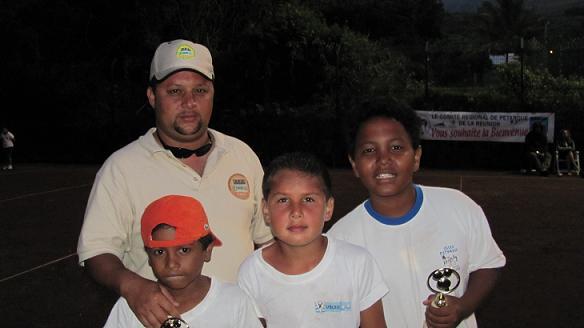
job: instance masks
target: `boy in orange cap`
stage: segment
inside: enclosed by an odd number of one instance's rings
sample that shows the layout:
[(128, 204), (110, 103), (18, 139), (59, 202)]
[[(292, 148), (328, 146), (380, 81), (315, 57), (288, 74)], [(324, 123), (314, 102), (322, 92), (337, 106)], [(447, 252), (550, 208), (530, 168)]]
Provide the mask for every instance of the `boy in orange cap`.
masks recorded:
[[(217, 279), (200, 274), (205, 263), (210, 261), (213, 247), (222, 245), (221, 241), (211, 232), (205, 212), (200, 202), (190, 196), (170, 195), (156, 200), (146, 207), (141, 219), (141, 234), (148, 257), (148, 262), (152, 269), (162, 291), (167, 297), (174, 300), (175, 306), (179, 313), (165, 313), (169, 318), (161, 327), (261, 327), (251, 302), (247, 295), (235, 285), (222, 282)], [(132, 311), (124, 298), (120, 298), (114, 306), (104, 327), (142, 327), (141, 323)]]

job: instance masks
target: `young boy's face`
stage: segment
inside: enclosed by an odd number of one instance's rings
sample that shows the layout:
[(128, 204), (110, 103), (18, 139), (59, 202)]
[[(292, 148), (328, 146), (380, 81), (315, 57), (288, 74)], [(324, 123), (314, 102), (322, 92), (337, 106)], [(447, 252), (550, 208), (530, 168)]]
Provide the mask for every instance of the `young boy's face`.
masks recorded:
[[(191, 243), (179, 246), (155, 248), (146, 248), (150, 265), (159, 282), (171, 290), (178, 290), (193, 286), (200, 276), (204, 262), (208, 262), (211, 256), (212, 246), (208, 246), (207, 250), (203, 250), (202, 244), (197, 240)], [(153, 231), (152, 238), (155, 240), (173, 240), (175, 231), (174, 228), (164, 228)]]
[(421, 149), (413, 149), (410, 138), (402, 124), (392, 119), (384, 117), (374, 117), (362, 123), (355, 140), (355, 150), (353, 158), (349, 158), (355, 175), (360, 179), (369, 192), (371, 198), (399, 197), (408, 194), (411, 190), (413, 175), (419, 168)]
[(295, 170), (284, 169), (276, 173), (271, 180), (271, 190), (268, 198), (263, 201), (263, 211), (266, 222), (270, 225), (273, 234), (281, 243), (293, 247), (307, 246), (320, 241), (320, 237), (324, 226), (324, 222), (330, 220), (334, 206), (334, 198), (327, 198), (323, 190), (323, 183), (319, 177)]

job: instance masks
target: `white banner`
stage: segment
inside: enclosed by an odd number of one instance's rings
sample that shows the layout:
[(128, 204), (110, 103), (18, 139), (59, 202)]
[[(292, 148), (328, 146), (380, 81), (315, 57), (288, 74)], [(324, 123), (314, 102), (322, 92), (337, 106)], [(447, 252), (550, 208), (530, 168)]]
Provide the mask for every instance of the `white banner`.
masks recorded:
[(533, 123), (538, 122), (542, 124), (549, 142), (553, 142), (554, 138), (554, 129), (555, 113), (522, 113), (518, 112), (514, 113), (498, 112), (453, 112), (431, 111), (416, 111), (422, 121), (421, 138), (427, 140), (473, 141), (512, 142), (523, 142)]

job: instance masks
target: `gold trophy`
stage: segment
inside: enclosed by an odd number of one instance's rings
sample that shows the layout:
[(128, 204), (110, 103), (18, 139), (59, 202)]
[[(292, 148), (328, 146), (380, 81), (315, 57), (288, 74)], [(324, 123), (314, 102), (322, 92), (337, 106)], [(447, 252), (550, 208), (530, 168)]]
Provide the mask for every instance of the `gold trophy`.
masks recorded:
[[(455, 270), (451, 268), (447, 267), (435, 270), (428, 276), (427, 283), (428, 288), (433, 292), (437, 294), (431, 304), (434, 308), (439, 308), (447, 306), (446, 295), (451, 293), (459, 286), (460, 282), (460, 277), (459, 273)], [(423, 328), (428, 328), (426, 321), (424, 321)], [(455, 281), (453, 287), (453, 279)]]
[(427, 285), (430, 290), (437, 294), (431, 304), (434, 307), (438, 308), (447, 306), (446, 295), (451, 293), (459, 286), (460, 282), (460, 277), (459, 273), (455, 270), (451, 268), (446, 267), (440, 269), (434, 270), (429, 276), (427, 280)]
[(179, 318), (173, 317), (169, 317), (169, 318), (165, 320), (161, 326), (161, 328), (189, 328), (189, 325), (183, 320)]

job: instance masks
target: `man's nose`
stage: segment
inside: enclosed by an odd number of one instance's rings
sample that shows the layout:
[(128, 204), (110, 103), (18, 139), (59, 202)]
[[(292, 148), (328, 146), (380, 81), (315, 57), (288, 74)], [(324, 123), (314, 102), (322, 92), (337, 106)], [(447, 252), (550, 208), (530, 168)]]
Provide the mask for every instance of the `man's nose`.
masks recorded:
[(190, 108), (194, 107), (196, 104), (196, 95), (190, 92), (187, 92), (183, 97), (182, 102), (183, 100), (183, 105)]

